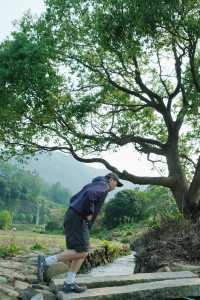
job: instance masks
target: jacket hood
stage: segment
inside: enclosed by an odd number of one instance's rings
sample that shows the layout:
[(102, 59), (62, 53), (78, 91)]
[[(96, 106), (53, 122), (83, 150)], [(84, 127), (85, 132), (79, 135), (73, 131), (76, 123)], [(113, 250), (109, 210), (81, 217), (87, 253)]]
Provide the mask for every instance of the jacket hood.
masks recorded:
[(107, 180), (105, 176), (97, 176), (99, 177), (95, 177), (92, 181), (92, 183), (99, 183), (97, 182), (107, 183)]

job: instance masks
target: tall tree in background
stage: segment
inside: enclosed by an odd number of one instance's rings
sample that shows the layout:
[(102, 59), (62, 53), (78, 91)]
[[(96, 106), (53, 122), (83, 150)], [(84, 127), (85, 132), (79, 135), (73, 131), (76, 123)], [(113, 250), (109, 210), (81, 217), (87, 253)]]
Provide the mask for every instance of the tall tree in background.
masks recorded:
[(69, 190), (65, 188), (59, 183), (51, 185), (44, 182), (42, 178), (37, 175), (33, 175), (30, 171), (26, 171), (14, 165), (0, 161), (0, 210), (7, 210), (11, 213), (13, 217), (15, 222), (43, 224), (48, 220), (50, 214), (50, 210), (57, 208), (57, 209), (62, 208), (66, 209), (68, 205), (71, 194)]
[[(46, 11), (38, 20), (34, 20), (29, 16), (25, 16), (21, 22), (18, 32), (14, 33), (12, 39), (0, 44), (0, 104), (2, 108), (0, 112), (0, 137), (3, 144), (2, 155), (28, 154), (43, 150), (47, 151), (60, 150), (72, 154), (75, 159), (84, 162), (100, 162), (110, 170), (116, 172), (121, 178), (137, 184), (150, 184), (164, 186), (171, 190), (180, 211), (188, 218), (197, 219), (200, 214), (200, 167), (199, 144), (200, 125), (198, 121), (199, 109), (200, 78), (199, 74), (200, 60), (199, 50), (200, 22), (200, 1), (186, 0), (162, 1), (148, 0), (113, 0), (85, 1), (46, 0)], [(140, 177), (125, 171), (120, 171), (99, 156), (108, 149), (115, 150), (129, 144), (140, 153), (146, 154), (148, 159), (159, 164), (164, 163), (162, 175), (157, 177)]]

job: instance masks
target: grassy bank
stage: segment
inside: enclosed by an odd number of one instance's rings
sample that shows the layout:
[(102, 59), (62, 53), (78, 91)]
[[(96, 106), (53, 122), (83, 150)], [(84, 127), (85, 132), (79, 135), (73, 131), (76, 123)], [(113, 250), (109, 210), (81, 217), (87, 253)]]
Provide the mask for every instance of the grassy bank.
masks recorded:
[(175, 262), (180, 262), (182, 263), (200, 265), (200, 256), (199, 252), (200, 244), (200, 222), (194, 223), (188, 220), (181, 218), (176, 219), (172, 218), (169, 218), (160, 223), (160, 225), (156, 228), (152, 228), (146, 231), (143, 235), (130, 241), (131, 245), (131, 248), (135, 250), (140, 254), (143, 261), (144, 265), (148, 265), (148, 263), (151, 257), (156, 257), (158, 261), (162, 262), (166, 262), (168, 264)]
[[(35, 251), (40, 251), (46, 254), (51, 253), (57, 253), (66, 249), (64, 236), (56, 234), (43, 234), (35, 232), (28, 230), (19, 231), (19, 230), (14, 231), (12, 230), (4, 231), (0, 230), (0, 257), (10, 256), (25, 253), (29, 253)], [(91, 238), (91, 249), (105, 248), (109, 251), (109, 255), (113, 255), (114, 257), (125, 254), (129, 250), (119, 242), (115, 241), (112, 242), (95, 238)]]
[(114, 228), (109, 230), (104, 227), (96, 229), (94, 226), (94, 230), (92, 232), (92, 236), (97, 239), (105, 239), (111, 241), (118, 241), (122, 243), (129, 244), (131, 239), (135, 239), (140, 236), (144, 234), (149, 228), (149, 226), (145, 223), (143, 222), (139, 222), (141, 223), (136, 223), (122, 224)]

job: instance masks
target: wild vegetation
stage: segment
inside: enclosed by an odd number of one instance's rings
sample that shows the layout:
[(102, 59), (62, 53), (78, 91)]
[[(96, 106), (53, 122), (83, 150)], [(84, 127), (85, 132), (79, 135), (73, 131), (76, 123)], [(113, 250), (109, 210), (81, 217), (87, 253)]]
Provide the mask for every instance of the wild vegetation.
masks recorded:
[(12, 223), (37, 224), (47, 224), (48, 222), (52, 222), (52, 214), (54, 214), (55, 216), (54, 220), (56, 221), (56, 216), (58, 214), (63, 215), (66, 210), (71, 194), (69, 190), (61, 186), (61, 184), (57, 183), (50, 185), (44, 182), (39, 176), (28, 171), (24, 171), (18, 167), (8, 163), (0, 162), (0, 229), (6, 229), (11, 228)]
[[(0, 44), (0, 103), (1, 107), (0, 124), (1, 155), (8, 157), (21, 154), (33, 154), (39, 151), (50, 151), (59, 150), (72, 154), (75, 159), (84, 162), (99, 162), (105, 165), (109, 170), (114, 171), (122, 178), (136, 184), (147, 185), (151, 184), (166, 187), (171, 191), (180, 212), (187, 218), (197, 220), (200, 214), (199, 171), (200, 167), (199, 148), (199, 95), (200, 91), (199, 66), (199, 39), (200, 35), (199, 0), (167, 1), (116, 0), (85, 1), (45, 0), (46, 10), (37, 20), (30, 15), (24, 16), (12, 37)], [(130, 145), (133, 150), (146, 155), (160, 170), (160, 175), (155, 177), (137, 176), (125, 170), (121, 171), (100, 157), (100, 153), (109, 149), (115, 151), (126, 145)]]
[[(149, 227), (160, 231), (164, 225), (167, 230), (170, 223), (186, 235), (178, 224), (189, 224), (199, 233), (198, 221), (200, 216), (200, 163), (199, 146), (200, 125), (198, 121), (200, 106), (199, 98), (200, 90), (200, 78), (199, 74), (200, 58), (199, 44), (200, 32), (200, 0), (186, 0), (162, 1), (148, 0), (114, 0), (85, 1), (46, 0), (46, 10), (38, 19), (26, 13), (11, 37), (0, 44), (0, 128), (1, 158), (19, 157), (23, 159), (27, 155), (33, 155), (42, 151), (53, 151), (57, 150), (70, 154), (78, 161), (88, 163), (97, 162), (102, 164), (108, 169), (117, 173), (121, 179), (127, 180), (135, 184), (144, 185), (148, 188), (142, 191), (123, 191), (106, 205), (102, 215), (93, 229), (93, 234), (100, 237), (107, 236), (110, 240), (120, 232), (126, 242), (134, 233)], [(45, 223), (48, 230), (56, 229), (61, 231), (60, 219), (63, 214), (62, 205), (69, 193), (59, 185), (42, 189), (43, 185), (38, 177), (20, 171), (12, 172), (8, 177), (0, 177), (1, 227), (6, 228), (12, 222)], [(120, 170), (102, 157), (105, 150), (116, 151), (128, 144), (133, 151), (138, 152), (157, 168), (159, 176), (139, 176), (126, 170)], [(176, 234), (171, 229), (170, 234)]]
[[(195, 243), (199, 245), (198, 236), (198, 230), (199, 226), (193, 225), (188, 221), (186, 222), (178, 210), (173, 197), (169, 190), (161, 187), (150, 186), (145, 190), (122, 190), (114, 195), (114, 197), (104, 204), (103, 210), (92, 230), (92, 246), (95, 250), (95, 254), (91, 254), (84, 268), (88, 268), (106, 262), (111, 261), (119, 255), (127, 254), (130, 246), (135, 250), (142, 245), (142, 251), (143, 259), (148, 259), (150, 255), (162, 253), (161, 257), (165, 256), (170, 260), (179, 258), (185, 261), (187, 256), (189, 261), (194, 262), (198, 262), (198, 255), (193, 251), (189, 252), (190, 246), (186, 245), (188, 240), (190, 245)], [(0, 205), (5, 208), (0, 213), (0, 226), (5, 231), (1, 231), (0, 246), (0, 257), (14, 256), (18, 254), (38, 251), (48, 253), (54, 251), (58, 252), (65, 249), (65, 243), (63, 233), (63, 218), (66, 208), (56, 201), (57, 197), (50, 200), (46, 200), (46, 218), (39, 218), (41, 224), (28, 224), (27, 222), (34, 213), (28, 210), (26, 213), (31, 215), (25, 220), (20, 218), (26, 204), (24, 204), (21, 213), (20, 198), (20, 194), (18, 190), (18, 199), (13, 198), (12, 211), (6, 204), (6, 198), (1, 198)], [(28, 187), (26, 184), (27, 195), (31, 195), (33, 186), (31, 183)], [(29, 198), (22, 197), (22, 201), (27, 201), (26, 205), (29, 207)], [(35, 177), (28, 173), (31, 182), (32, 177), (35, 183)], [(37, 216), (37, 207), (35, 207), (35, 213)], [(119, 242), (118, 245), (112, 241)], [(20, 170), (21, 174), (25, 171)], [(23, 175), (27, 175), (26, 171)]]

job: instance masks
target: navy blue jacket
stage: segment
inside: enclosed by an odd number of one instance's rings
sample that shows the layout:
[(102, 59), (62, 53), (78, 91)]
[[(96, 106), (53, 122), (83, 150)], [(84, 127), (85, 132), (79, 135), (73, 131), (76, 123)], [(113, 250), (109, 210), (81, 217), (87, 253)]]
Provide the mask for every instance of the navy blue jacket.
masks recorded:
[(81, 189), (81, 191), (74, 195), (70, 200), (70, 207), (79, 213), (84, 217), (87, 218), (87, 216), (92, 215), (92, 219), (91, 224), (94, 222), (101, 209), (102, 206), (109, 191), (109, 188), (107, 178), (102, 176), (101, 176), (94, 178), (91, 183), (88, 184)]

